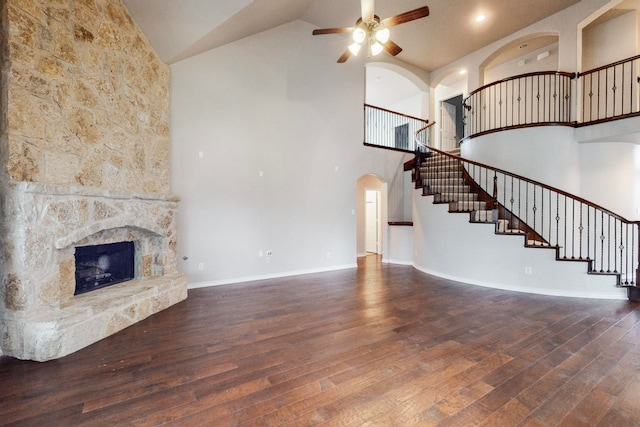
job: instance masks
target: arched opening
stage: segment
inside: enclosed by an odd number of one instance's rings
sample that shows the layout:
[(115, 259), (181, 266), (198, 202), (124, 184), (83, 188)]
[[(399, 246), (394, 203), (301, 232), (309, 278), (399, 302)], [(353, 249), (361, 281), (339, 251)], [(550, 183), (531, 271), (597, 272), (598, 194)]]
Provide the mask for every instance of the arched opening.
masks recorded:
[(588, 19), (589, 23), (582, 28), (581, 37), (580, 56), (578, 60), (579, 71), (586, 71), (632, 57), (640, 53), (640, 17), (638, 13), (640, 6), (637, 2), (625, 1), (614, 7), (603, 12), (599, 11), (597, 16), (592, 16)]
[(558, 69), (559, 35), (555, 32), (539, 32), (520, 37), (502, 46), (489, 56), (480, 66), (481, 83), (485, 85), (506, 78), (518, 75), (543, 71), (563, 71)]
[(415, 75), (400, 67), (385, 63), (369, 63), (365, 68), (365, 103), (378, 107), (419, 118), (428, 118), (428, 97), (429, 89), (427, 85)]
[(387, 224), (388, 220), (387, 205), (387, 183), (376, 175), (370, 174), (360, 177), (357, 181), (356, 214), (356, 223), (357, 256), (362, 257), (368, 254), (385, 255), (387, 242)]

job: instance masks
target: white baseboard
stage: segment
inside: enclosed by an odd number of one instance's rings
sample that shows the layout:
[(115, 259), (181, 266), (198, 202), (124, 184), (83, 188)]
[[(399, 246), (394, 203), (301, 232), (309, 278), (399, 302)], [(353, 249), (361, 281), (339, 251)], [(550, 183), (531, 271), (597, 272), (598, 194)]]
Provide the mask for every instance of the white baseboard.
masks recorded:
[(424, 273), (465, 284), (509, 291), (527, 293), (540, 295), (564, 297), (596, 299), (603, 299), (626, 300), (627, 298), (625, 290), (618, 289), (619, 292), (604, 293), (585, 292), (562, 290), (556, 290), (545, 288), (511, 286), (495, 283), (472, 280), (441, 273), (413, 264), (414, 268)]
[(385, 259), (383, 258), (382, 262), (385, 263), (401, 265), (413, 266), (413, 262), (411, 261), (403, 260)]
[(242, 277), (192, 283), (188, 283), (188, 289), (193, 289), (224, 285), (255, 281), (302, 275), (318, 273), (341, 270), (353, 268), (357, 268), (357, 264), (348, 264), (346, 265), (341, 265), (321, 268), (313, 269), (297, 270), (285, 272), (261, 275), (249, 276)]

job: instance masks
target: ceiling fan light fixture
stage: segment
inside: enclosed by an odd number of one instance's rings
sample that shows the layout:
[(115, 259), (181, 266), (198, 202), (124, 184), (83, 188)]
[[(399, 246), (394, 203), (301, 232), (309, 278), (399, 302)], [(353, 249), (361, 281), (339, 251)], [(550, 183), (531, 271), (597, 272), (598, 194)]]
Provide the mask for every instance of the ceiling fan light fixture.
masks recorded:
[(355, 56), (357, 56), (361, 48), (361, 44), (355, 42), (350, 45), (349, 46), (349, 51)]
[(354, 42), (359, 44), (363, 42), (365, 39), (367, 35), (365, 31), (361, 28), (356, 28), (353, 32), (352, 37)]
[(382, 27), (382, 28), (377, 29), (375, 32), (375, 39), (382, 44), (383, 44), (387, 43), (390, 37), (390, 30), (387, 28)]
[(378, 42), (379, 41), (373, 41), (375, 42), (371, 43), (370, 48), (371, 56), (376, 56), (381, 53), (383, 49), (383, 45)]
[(390, 39), (390, 30), (387, 28), (429, 16), (429, 7), (425, 6), (412, 10), (381, 20), (378, 16), (374, 14), (374, 0), (361, 0), (362, 12), (362, 16), (357, 20), (354, 27), (346, 27), (315, 29), (312, 31), (312, 35), (351, 33), (353, 41), (337, 60), (338, 63), (344, 63), (352, 55), (356, 56), (364, 45), (369, 57), (379, 55), (383, 50), (395, 58), (403, 49)]

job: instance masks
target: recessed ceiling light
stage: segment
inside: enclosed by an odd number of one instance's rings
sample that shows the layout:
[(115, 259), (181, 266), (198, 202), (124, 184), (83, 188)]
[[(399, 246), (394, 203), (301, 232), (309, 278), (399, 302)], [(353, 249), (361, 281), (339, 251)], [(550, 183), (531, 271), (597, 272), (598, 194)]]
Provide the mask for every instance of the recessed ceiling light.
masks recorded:
[(480, 15), (477, 15), (475, 19), (477, 23), (478, 22), (481, 22), (485, 20), (486, 18), (487, 17), (483, 14), (478, 14)]
[(463, 69), (458, 72), (460, 73), (458, 74), (463, 75), (467, 73), (467, 70), (465, 69)]

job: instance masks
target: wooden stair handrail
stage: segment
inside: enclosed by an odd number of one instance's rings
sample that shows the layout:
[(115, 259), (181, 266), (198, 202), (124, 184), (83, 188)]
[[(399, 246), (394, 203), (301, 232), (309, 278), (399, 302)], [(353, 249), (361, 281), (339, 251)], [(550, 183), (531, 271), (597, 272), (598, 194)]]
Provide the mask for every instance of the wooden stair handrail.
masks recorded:
[(365, 103), (364, 105), (365, 109), (367, 107), (394, 114), (395, 115), (404, 117), (415, 120), (421, 121), (425, 123), (429, 123), (429, 120), (412, 116), (394, 111), (380, 107)]
[[(616, 218), (621, 221), (630, 224), (640, 224), (640, 220), (634, 221), (629, 220), (611, 211), (585, 199), (557, 188), (522, 176), (502, 169), (491, 166), (472, 160), (463, 158), (432, 147), (427, 147), (429, 151), (434, 151), (438, 153), (449, 157), (462, 159), (465, 162), (509, 176), (541, 187), (582, 203), (588, 206), (601, 211)], [(420, 141), (420, 145), (425, 146)]]

